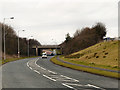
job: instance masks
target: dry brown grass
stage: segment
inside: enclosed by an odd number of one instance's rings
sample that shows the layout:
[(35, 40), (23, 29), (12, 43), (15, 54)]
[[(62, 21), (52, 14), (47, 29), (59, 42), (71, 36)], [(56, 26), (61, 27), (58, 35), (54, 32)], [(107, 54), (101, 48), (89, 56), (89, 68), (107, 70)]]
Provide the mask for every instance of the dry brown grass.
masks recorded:
[[(119, 67), (118, 64), (118, 41), (111, 41), (107, 42), (102, 42), (88, 48), (72, 54), (68, 56), (67, 55), (67, 59), (64, 57), (62, 58), (66, 60), (74, 63), (74, 62), (79, 64), (79, 62), (92, 63), (99, 65), (103, 65), (113, 67)], [(78, 58), (74, 57), (78, 54), (82, 54), (84, 55)]]

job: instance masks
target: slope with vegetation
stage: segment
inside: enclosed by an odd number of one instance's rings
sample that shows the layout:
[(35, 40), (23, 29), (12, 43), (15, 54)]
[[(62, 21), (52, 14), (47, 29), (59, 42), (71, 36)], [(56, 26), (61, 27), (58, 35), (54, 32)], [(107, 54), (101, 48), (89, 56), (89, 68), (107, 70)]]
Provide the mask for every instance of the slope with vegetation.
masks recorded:
[(68, 33), (66, 36), (66, 40), (60, 45), (62, 46), (64, 55), (57, 58), (55, 57), (51, 59), (52, 62), (56, 64), (60, 65), (74, 69), (88, 72), (101, 75), (118, 78), (119, 76), (118, 72), (120, 68), (120, 66), (117, 64), (119, 63), (118, 56), (118, 49), (120, 41), (116, 40), (112, 41), (104, 41), (103, 38), (106, 34), (107, 33), (106, 30), (105, 25), (101, 23), (97, 23), (96, 25), (91, 28), (86, 27), (81, 30), (77, 30), (74, 35), (74, 37), (70, 37), (70, 36)]
[(70, 62), (79, 64), (83, 63), (84, 64), (88, 64), (92, 66), (96, 66), (99, 67), (112, 69), (117, 70), (119, 68), (118, 63), (118, 41), (110, 41), (106, 42), (102, 42), (90, 47), (85, 49), (72, 54), (68, 55), (62, 58), (65, 58), (63, 59)]
[[(80, 70), (96, 74), (112, 77), (118, 78), (119, 76), (120, 75), (116, 72), (113, 72), (101, 70), (96, 69), (92, 68), (83, 67), (79, 66), (76, 66), (79, 65), (83, 65), (91, 67), (95, 67), (103, 69), (118, 71), (119, 71), (120, 67), (118, 64), (119, 63), (118, 56), (118, 43), (120, 43), (120, 41), (111, 41), (107, 42), (102, 42), (85, 49), (71, 54), (69, 55), (64, 56), (60, 56), (60, 59), (66, 62), (70, 62), (69, 63), (65, 63), (60, 61), (55, 58), (55, 57), (51, 59), (52, 62), (56, 64), (71, 68), (73, 69)], [(74, 64), (78, 64), (76, 65), (74, 65)], [(72, 63), (72, 64), (68, 64), (71, 63)]]

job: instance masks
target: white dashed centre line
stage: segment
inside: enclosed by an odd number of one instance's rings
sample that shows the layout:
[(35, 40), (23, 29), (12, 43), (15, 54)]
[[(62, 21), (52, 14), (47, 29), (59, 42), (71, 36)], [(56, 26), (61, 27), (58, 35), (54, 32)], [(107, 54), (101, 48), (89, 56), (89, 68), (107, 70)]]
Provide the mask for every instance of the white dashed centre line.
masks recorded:
[[(72, 89), (77, 90), (75, 87), (75, 86), (79, 86), (79, 87), (93, 87), (93, 88), (97, 88), (97, 89), (106, 90), (94, 85), (91, 85), (91, 84), (86, 84), (86, 85), (83, 85), (79, 83), (79, 80), (74, 79), (67, 76), (64, 76), (64, 75), (60, 75), (55, 72), (52, 71), (50, 70), (48, 70), (40, 66), (36, 63), (39, 60), (39, 58), (38, 59), (35, 59), (35, 61), (33, 61), (30, 63), (30, 65), (29, 65), (29, 62), (27, 62), (27, 66), (32, 70), (37, 73), (40, 74), (40, 72), (36, 70), (35, 69), (33, 70), (33, 68), (29, 66), (33, 63), (35, 65), (43, 70), (45, 70), (46, 72), (50, 72), (50, 73), (48, 73), (48, 76), (44, 74), (42, 74), (45, 77), (53, 81), (61, 81), (61, 84), (67, 87)], [(77, 83), (67, 83), (67, 81), (69, 82), (73, 82), (73, 81)], [(56, 74), (56, 75), (52, 75), (50, 73), (52, 73), (52, 74)], [(66, 83), (62, 83), (63, 82), (66, 81)], [(68, 79), (68, 80), (65, 80)], [(49, 77), (49, 76), (51, 76)], [(78, 84), (77, 84), (78, 83)], [(74, 87), (73, 87), (74, 86)]]

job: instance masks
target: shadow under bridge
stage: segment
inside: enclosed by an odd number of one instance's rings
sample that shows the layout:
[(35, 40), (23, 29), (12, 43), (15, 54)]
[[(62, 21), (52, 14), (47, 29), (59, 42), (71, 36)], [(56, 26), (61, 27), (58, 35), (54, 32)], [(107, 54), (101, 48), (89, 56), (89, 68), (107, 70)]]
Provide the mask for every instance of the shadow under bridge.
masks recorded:
[(33, 45), (32, 50), (33, 48), (36, 56), (40, 56), (42, 54), (42, 50), (49, 49), (54, 50), (55, 49), (60, 51), (59, 55), (60, 54), (62, 54), (62, 48), (58, 45), (43, 45), (39, 46), (34, 46)]

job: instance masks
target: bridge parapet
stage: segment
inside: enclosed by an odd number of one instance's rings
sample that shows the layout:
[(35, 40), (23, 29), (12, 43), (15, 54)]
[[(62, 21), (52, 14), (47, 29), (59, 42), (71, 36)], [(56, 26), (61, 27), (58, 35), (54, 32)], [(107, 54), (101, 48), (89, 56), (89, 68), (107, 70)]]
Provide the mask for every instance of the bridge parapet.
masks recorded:
[(36, 54), (36, 56), (39, 56), (42, 52), (43, 49), (57, 49), (62, 50), (62, 48), (60, 46), (56, 45), (43, 45), (39, 46), (35, 46), (31, 47), (35, 50)]
[(59, 49), (62, 48), (60, 46), (56, 45), (43, 45), (41, 46), (35, 46), (31, 47), (34, 48), (45, 49), (57, 49), (55, 48)]

